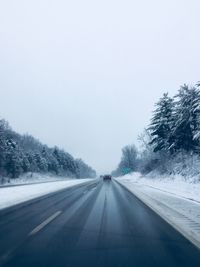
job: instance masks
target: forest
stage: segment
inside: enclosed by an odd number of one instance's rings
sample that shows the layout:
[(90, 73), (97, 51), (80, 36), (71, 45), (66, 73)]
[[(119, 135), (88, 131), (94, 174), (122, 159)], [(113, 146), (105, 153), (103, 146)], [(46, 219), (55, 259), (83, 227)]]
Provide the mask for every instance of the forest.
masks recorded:
[(0, 119), (0, 178), (5, 177), (13, 178), (17, 178), (21, 175), (29, 172), (36, 173), (49, 173), (53, 174), (57, 176), (63, 176), (77, 178), (92, 178), (96, 176), (96, 172), (81, 159), (74, 159), (72, 155), (57, 147), (51, 148), (43, 144), (32, 136), (27, 134), (23, 135), (19, 134), (12, 130), (7, 121)]
[(140, 145), (139, 149), (134, 145), (128, 145), (122, 149), (122, 156), (117, 168), (113, 172), (113, 176), (120, 176), (135, 171), (139, 171), (145, 174), (147, 174), (155, 171), (160, 174), (177, 174), (193, 176), (200, 174), (199, 166), (200, 162), (200, 83), (198, 82), (195, 86), (191, 86), (184, 84), (180, 88), (175, 96), (171, 97), (166, 92), (156, 103), (152, 114), (151, 121), (144, 131), (138, 138)]

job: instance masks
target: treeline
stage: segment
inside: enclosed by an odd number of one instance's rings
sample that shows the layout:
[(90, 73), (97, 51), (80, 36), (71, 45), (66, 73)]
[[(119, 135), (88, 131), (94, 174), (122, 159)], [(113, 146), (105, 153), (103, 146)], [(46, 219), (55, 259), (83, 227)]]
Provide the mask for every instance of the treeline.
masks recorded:
[(58, 175), (67, 176), (77, 178), (92, 178), (96, 176), (96, 172), (90, 167), (86, 164), (80, 159), (75, 159), (68, 153), (58, 147), (50, 148), (46, 145), (44, 145), (40, 142), (30, 135), (21, 135), (12, 130), (8, 123), (4, 120), (0, 118), (0, 177), (5, 177), (16, 178), (23, 174), (28, 172), (51, 173)]
[(122, 155), (120, 163), (118, 165), (117, 169), (112, 172), (112, 176), (119, 177), (117, 176), (122, 176), (137, 170), (138, 166), (138, 152), (135, 146), (136, 145), (127, 145), (129, 146), (125, 146), (122, 150)]
[[(144, 132), (144, 133), (139, 136), (139, 140), (142, 145), (142, 151), (136, 153), (137, 149), (133, 149), (133, 162), (129, 163), (124, 166), (124, 149), (122, 152), (122, 159), (117, 169), (113, 174), (118, 175), (121, 173), (127, 173), (128, 167), (132, 171), (140, 171), (144, 173), (148, 173), (154, 170), (157, 170), (161, 173), (174, 173), (177, 171), (181, 172), (190, 167), (189, 164), (196, 162), (200, 163), (200, 87), (200, 83), (194, 86), (182, 85), (174, 97), (170, 97), (166, 92), (155, 105), (150, 124)], [(179, 166), (179, 170), (176, 170), (177, 166)], [(197, 174), (200, 171), (196, 169)]]

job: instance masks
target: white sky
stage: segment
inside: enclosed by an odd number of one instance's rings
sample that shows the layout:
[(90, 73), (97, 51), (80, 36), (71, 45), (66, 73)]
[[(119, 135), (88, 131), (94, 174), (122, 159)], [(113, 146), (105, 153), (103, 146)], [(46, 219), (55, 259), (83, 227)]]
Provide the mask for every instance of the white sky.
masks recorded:
[(196, 83), (200, 78), (200, 0), (120, 0), (103, 0), (99, 1), (89, 0), (75, 0), (71, 1), (63, 0), (0, 0), (0, 116), (8, 120), (13, 128), (20, 133), (29, 133), (51, 146), (58, 145), (76, 157), (81, 157), (99, 172), (105, 172), (113, 170), (119, 161), (121, 154), (121, 149), (124, 145), (137, 142), (137, 137), (148, 123), (154, 103), (166, 90), (173, 95), (182, 83)]

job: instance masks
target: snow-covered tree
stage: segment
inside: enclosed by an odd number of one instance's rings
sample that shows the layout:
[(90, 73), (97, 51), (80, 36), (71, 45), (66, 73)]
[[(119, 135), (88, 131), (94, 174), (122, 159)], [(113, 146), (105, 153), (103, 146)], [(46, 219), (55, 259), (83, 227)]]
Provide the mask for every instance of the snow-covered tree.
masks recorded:
[(31, 171), (31, 165), (28, 159), (28, 157), (27, 153), (21, 153), (22, 164), (22, 168), (24, 173)]
[(77, 159), (76, 161), (77, 165), (77, 169), (78, 177), (81, 178), (95, 178), (96, 176), (96, 172), (90, 167), (85, 163), (81, 160), (83, 159)]
[(6, 125), (5, 121), (1, 119), (0, 122), (0, 175), (3, 175), (4, 173), (4, 169), (6, 153), (5, 154), (6, 150), (6, 146), (7, 147), (6, 143), (6, 139), (5, 135)]
[(124, 175), (132, 172), (137, 170), (138, 163), (137, 154), (138, 156), (137, 147), (136, 149), (135, 145), (128, 145), (123, 148), (122, 149), (122, 155), (121, 160), (116, 170), (112, 172), (112, 175), (117, 176)]
[(5, 164), (5, 168), (8, 175), (9, 176), (12, 178), (16, 178), (23, 172), (22, 167), (22, 160), (20, 150), (18, 146), (14, 140), (10, 139), (7, 142), (6, 155)]
[(150, 143), (154, 148), (154, 152), (160, 151), (163, 150), (167, 151), (170, 146), (170, 143), (169, 138), (173, 123), (173, 115), (172, 117), (174, 105), (173, 98), (169, 97), (167, 93), (165, 93), (161, 99), (156, 103), (156, 108), (153, 113), (153, 116), (151, 120), (151, 125), (150, 123), (149, 129), (151, 133), (152, 139)]
[(48, 165), (46, 159), (43, 157), (42, 156), (40, 153), (35, 153), (35, 156), (34, 154), (35, 161), (37, 165), (39, 171), (43, 172), (47, 172), (48, 168)]
[(170, 138), (171, 142), (171, 147), (176, 151), (180, 150), (191, 151), (200, 151), (200, 119), (199, 121), (200, 115), (200, 92), (198, 88), (194, 87), (190, 87), (187, 85), (183, 85), (180, 89), (177, 95), (175, 96), (176, 102), (174, 117), (174, 123), (172, 131)]
[[(76, 160), (68, 153), (58, 148), (50, 148), (39, 141), (30, 135), (21, 135), (13, 131), (5, 120), (0, 119), (0, 177), (7, 176), (14, 178), (19, 176), (20, 174), (28, 172), (44, 172), (42, 173), (50, 172), (59, 175), (75, 177), (79, 177), (79, 167)], [(82, 166), (91, 171), (89, 166), (82, 161)]]

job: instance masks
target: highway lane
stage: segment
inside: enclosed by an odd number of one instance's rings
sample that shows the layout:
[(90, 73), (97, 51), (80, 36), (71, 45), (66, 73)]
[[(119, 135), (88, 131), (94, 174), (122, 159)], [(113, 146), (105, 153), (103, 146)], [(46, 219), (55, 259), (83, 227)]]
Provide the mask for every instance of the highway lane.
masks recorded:
[(116, 267), (120, 266), (127, 267), (138, 267), (159, 266), (170, 267), (185, 266), (200, 267), (200, 251), (161, 218), (129, 192), (113, 181), (102, 181), (64, 190), (60, 192), (41, 199), (36, 202), (32, 202), (24, 206), (9, 210), (0, 213), (1, 218), (0, 223), (0, 265), (8, 267), (52, 267), (87, 267)]

